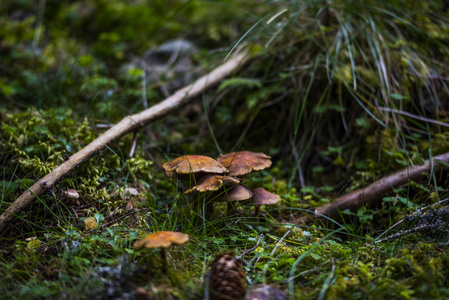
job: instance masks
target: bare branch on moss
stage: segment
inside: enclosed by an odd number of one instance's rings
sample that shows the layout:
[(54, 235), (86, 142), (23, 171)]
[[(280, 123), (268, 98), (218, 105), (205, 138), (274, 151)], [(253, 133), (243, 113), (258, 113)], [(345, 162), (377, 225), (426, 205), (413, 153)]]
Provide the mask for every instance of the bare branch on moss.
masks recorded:
[(4, 213), (0, 215), (0, 230), (3, 230), (18, 213), (30, 204), (38, 196), (54, 185), (65, 176), (74, 170), (84, 162), (105, 148), (106, 145), (120, 138), (128, 133), (144, 126), (167, 115), (199, 95), (208, 88), (219, 82), (241, 66), (242, 66), (248, 55), (242, 52), (210, 72), (193, 83), (179, 90), (163, 101), (137, 114), (131, 115), (126, 117), (117, 124), (108, 130), (92, 142), (75, 154), (49, 174), (42, 178), (28, 189), (8, 207)]
[(333, 218), (340, 216), (341, 212), (347, 209), (351, 211), (355, 211), (364, 205), (373, 205), (381, 202), (386, 193), (393, 191), (393, 189), (405, 184), (411, 181), (415, 181), (427, 174), (437, 172), (449, 163), (449, 152), (435, 157), (431, 160), (426, 160), (424, 164), (420, 166), (411, 166), (399, 172), (387, 176), (379, 180), (364, 188), (359, 189), (348, 194), (338, 198), (333, 202), (315, 208), (313, 216), (306, 214), (292, 221), (295, 223), (310, 223), (316, 220), (320, 220), (323, 221), (326, 217)]

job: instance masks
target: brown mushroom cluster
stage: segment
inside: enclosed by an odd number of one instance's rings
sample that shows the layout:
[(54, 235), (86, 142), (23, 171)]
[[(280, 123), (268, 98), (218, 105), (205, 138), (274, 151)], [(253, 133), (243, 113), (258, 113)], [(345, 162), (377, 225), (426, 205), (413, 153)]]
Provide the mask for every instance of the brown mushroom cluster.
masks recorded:
[(174, 178), (174, 177), (191, 184), (184, 194), (207, 193), (207, 202), (205, 215), (210, 216), (213, 212), (213, 202), (227, 202), (228, 206), (227, 213), (230, 214), (235, 212), (236, 203), (240, 201), (250, 201), (256, 208), (255, 215), (258, 216), (261, 205), (268, 205), (275, 204), (280, 201), (280, 197), (261, 188), (257, 188), (250, 190), (242, 184), (243, 177), (250, 173), (263, 170), (271, 166), (271, 157), (265, 154), (246, 151), (239, 151), (220, 155), (216, 160), (207, 156), (197, 155), (188, 155), (182, 156), (168, 162), (163, 165), (168, 177)]

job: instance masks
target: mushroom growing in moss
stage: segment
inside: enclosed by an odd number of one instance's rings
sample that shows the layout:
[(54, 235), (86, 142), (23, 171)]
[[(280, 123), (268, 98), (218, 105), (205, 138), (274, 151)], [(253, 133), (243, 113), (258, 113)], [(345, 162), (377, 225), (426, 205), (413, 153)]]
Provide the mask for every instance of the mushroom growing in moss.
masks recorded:
[(186, 175), (193, 174), (201, 172), (208, 173), (213, 173), (222, 174), (229, 171), (217, 161), (209, 157), (200, 155), (185, 155), (172, 160), (162, 165), (165, 170), (166, 170), (169, 177), (173, 177), (175, 175)]
[(222, 174), (229, 171), (224, 167), (217, 161), (209, 157), (200, 155), (185, 155), (172, 160), (162, 165), (166, 172), (167, 176), (172, 178), (175, 177), (183, 181), (189, 181), (195, 183), (198, 181), (201, 174), (206, 173)]
[(68, 189), (62, 193), (68, 198), (74, 199), (78, 199), (80, 197), (78, 192), (74, 189)]
[(143, 247), (151, 249), (154, 248), (160, 248), (160, 254), (162, 262), (162, 269), (166, 274), (167, 268), (167, 260), (166, 256), (165, 249), (169, 247), (173, 244), (183, 244), (189, 240), (188, 235), (179, 232), (163, 231), (155, 232), (150, 234), (146, 236), (142, 239), (134, 243), (134, 247), (139, 248)]
[(280, 196), (276, 194), (269, 192), (262, 188), (256, 188), (252, 190), (253, 198), (252, 202), (255, 206), (255, 214), (256, 218), (259, 215), (260, 211), (260, 206), (263, 205), (272, 205), (278, 203), (280, 200)]
[(67, 201), (68, 204), (71, 205), (75, 204), (79, 206), (80, 204), (79, 200), (80, 196), (78, 192), (74, 189), (68, 189), (65, 191), (63, 191), (63, 195), (66, 197)]
[[(184, 192), (186, 194), (190, 194), (194, 192), (201, 193), (217, 191), (224, 186), (227, 187), (234, 186), (240, 183), (240, 179), (228, 176), (217, 174), (203, 174), (198, 178), (197, 185), (190, 189)], [(207, 218), (213, 214), (214, 210), (212, 198), (216, 197), (216, 193), (209, 193), (206, 197), (205, 201), (206, 203), (206, 208), (204, 213), (204, 217)]]
[(232, 214), (235, 210), (235, 202), (242, 201), (249, 199), (252, 197), (252, 192), (248, 189), (242, 185), (237, 185), (231, 189), (224, 192), (218, 197), (217, 201), (222, 202), (227, 202), (227, 214)]
[(227, 186), (227, 187), (236, 185), (240, 183), (240, 179), (228, 176), (221, 175), (217, 174), (202, 174), (197, 181), (197, 185), (190, 189), (184, 192), (185, 194), (189, 194), (196, 191), (201, 193), (209, 191), (217, 191), (223, 186)]
[(271, 157), (266, 155), (263, 153), (258, 153), (247, 151), (242, 151), (238, 152), (234, 152), (226, 154), (221, 155), (216, 159), (219, 163), (228, 168), (229, 171), (228, 176), (242, 176), (250, 173), (253, 171), (259, 171), (267, 168), (271, 166)]
[[(222, 174), (227, 172), (228, 170), (217, 161), (209, 157), (200, 155), (186, 155), (177, 158), (164, 164), (163, 167), (166, 171), (168, 177), (176, 177), (182, 180), (191, 180), (191, 183), (194, 182), (195, 186), (189, 189), (184, 193), (189, 194), (195, 191), (199, 192), (214, 191), (218, 190), (221, 186), (230, 184), (238, 179), (234, 180), (227, 176), (222, 176)], [(205, 217), (213, 212), (213, 208), (211, 202), (207, 201), (209, 204), (204, 214)], [(202, 205), (197, 200), (195, 204), (199, 209)]]

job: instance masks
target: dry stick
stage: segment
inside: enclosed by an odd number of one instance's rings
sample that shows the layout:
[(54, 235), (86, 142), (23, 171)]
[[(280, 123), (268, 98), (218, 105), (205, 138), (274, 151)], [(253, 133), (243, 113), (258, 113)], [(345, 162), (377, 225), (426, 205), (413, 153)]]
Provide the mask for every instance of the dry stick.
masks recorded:
[(431, 119), (415, 115), (404, 111), (393, 109), (386, 107), (378, 107), (379, 110), (394, 113), (401, 114), (409, 117), (415, 119), (426, 122), (431, 123), (442, 126), (447, 127), (449, 127), (449, 124), (447, 123)]
[(444, 165), (449, 163), (449, 153), (445, 153), (434, 157), (432, 163), (430, 160), (426, 160), (424, 164), (420, 166), (411, 166), (399, 172), (387, 176), (379, 180), (364, 188), (362, 188), (336, 199), (333, 203), (329, 203), (315, 208), (315, 215), (304, 215), (292, 221), (295, 223), (310, 223), (315, 220), (323, 220), (327, 217), (331, 218), (338, 217), (342, 211), (347, 209), (354, 211), (364, 205), (372, 205), (380, 202), (386, 193), (391, 192), (393, 189), (405, 184), (411, 180), (417, 180), (424, 174), (428, 174), (432, 172), (436, 172), (442, 169)]
[(129, 155), (129, 158), (132, 158), (134, 154), (137, 144), (137, 131), (134, 131), (132, 144)]
[[(426, 210), (433, 206), (441, 205), (443, 203), (449, 200), (449, 198), (446, 198), (430, 205), (423, 207), (422, 207), (415, 211), (410, 215), (412, 216), (419, 215)], [(379, 240), (380, 238), (395, 227), (403, 222), (404, 222), (405, 219), (401, 219), (401, 220), (397, 222), (391, 226), (385, 231), (383, 233), (376, 237), (376, 243), (380, 242), (382, 240)]]
[(262, 234), (260, 234), (258, 238), (257, 242), (255, 246), (249, 249), (244, 251), (243, 253), (236, 257), (236, 259), (240, 259), (245, 255), (255, 250), (258, 246), (260, 242), (264, 235)]
[(240, 53), (193, 83), (179, 90), (171, 96), (159, 103), (140, 113), (125, 117), (118, 123), (71, 157), (49, 174), (42, 178), (28, 189), (8, 207), (6, 211), (0, 215), (0, 230), (3, 230), (10, 221), (22, 210), (30, 204), (38, 196), (43, 193), (84, 162), (105, 148), (106, 145), (120, 138), (124, 135), (167, 115), (186, 103), (209, 87), (219, 82), (243, 64), (247, 57), (246, 53)]

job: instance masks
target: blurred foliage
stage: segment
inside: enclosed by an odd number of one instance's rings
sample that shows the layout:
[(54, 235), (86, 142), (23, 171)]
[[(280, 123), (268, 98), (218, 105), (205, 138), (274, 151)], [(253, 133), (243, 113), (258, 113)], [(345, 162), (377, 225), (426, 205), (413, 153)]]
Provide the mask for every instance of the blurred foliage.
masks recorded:
[[(261, 46), (260, 59), (253, 61), (248, 74), (262, 83), (263, 88), (249, 93), (246, 88), (238, 87), (220, 95), (221, 105), (217, 106), (213, 123), (221, 123), (214, 132), (218, 140), (233, 141), (236, 148), (245, 136), (243, 147), (269, 141), (273, 154), (285, 158), (299, 170), (308, 181), (316, 165), (326, 169), (343, 168), (349, 174), (355, 170), (370, 166), (369, 171), (376, 178), (400, 167), (391, 153), (403, 152), (402, 165), (418, 161), (416, 156), (436, 155), (448, 151), (446, 127), (436, 126), (387, 111), (402, 110), (421, 117), (444, 121), (447, 117), (447, 89), (446, 85), (448, 52), (446, 16), (442, 1), (419, 2), (413, 1), (360, 1), (356, 3), (345, 1), (315, 1), (281, 2), (271, 5), (274, 12), (268, 15), (247, 35), (246, 40)], [(328, 154), (324, 151), (329, 147), (340, 147), (340, 151)], [(295, 169), (289, 171), (293, 181), (297, 173)], [(320, 185), (332, 183), (322, 177)], [(244, 132), (240, 138), (235, 137), (233, 132)], [(224, 124), (233, 123), (233, 130), (229, 130)]]
[[(238, 27), (252, 21), (242, 19), (241, 24), (232, 25), (234, 18), (239, 15), (247, 15), (251, 6), (241, 12), (234, 4), (224, 2), (216, 4), (198, 1), (133, 1), (127, 4), (122, 1), (20, 1), (1, 2), (0, 28), (0, 51), (2, 55), (0, 84), (2, 101), (2, 106), (12, 107), (13, 102), (15, 106), (62, 107), (70, 107), (75, 110), (80, 110), (92, 117), (114, 122), (129, 113), (142, 110), (141, 97), (142, 88), (139, 79), (124, 72), (122, 66), (126, 63), (165, 42), (177, 38), (192, 39), (200, 47), (206, 45), (211, 48), (228, 44), (241, 32)], [(153, 101), (158, 102), (162, 96), (157, 89)], [(231, 25), (225, 27), (220, 25), (229, 21)], [(189, 31), (183, 26), (189, 22)], [(149, 92), (157, 88), (149, 86)]]

